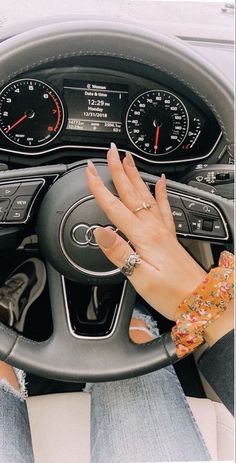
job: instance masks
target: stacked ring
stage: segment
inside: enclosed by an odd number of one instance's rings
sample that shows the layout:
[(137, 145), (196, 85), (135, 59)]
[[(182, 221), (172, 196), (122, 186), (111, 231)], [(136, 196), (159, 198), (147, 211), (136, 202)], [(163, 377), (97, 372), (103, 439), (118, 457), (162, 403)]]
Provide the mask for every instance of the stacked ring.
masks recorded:
[(121, 270), (122, 273), (126, 276), (131, 276), (134, 270), (137, 266), (141, 264), (141, 259), (139, 255), (135, 252), (132, 252), (129, 257), (125, 260), (125, 263)]

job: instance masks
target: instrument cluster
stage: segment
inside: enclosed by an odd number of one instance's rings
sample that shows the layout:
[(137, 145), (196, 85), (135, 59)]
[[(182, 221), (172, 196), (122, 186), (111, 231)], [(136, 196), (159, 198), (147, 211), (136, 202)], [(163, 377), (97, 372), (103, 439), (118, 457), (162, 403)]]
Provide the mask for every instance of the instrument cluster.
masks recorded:
[(115, 141), (120, 148), (129, 150), (138, 158), (150, 163), (166, 162), (165, 163), (183, 162), (207, 158), (219, 142), (221, 135), (220, 127), (210, 110), (199, 102), (197, 98), (193, 100), (175, 89), (166, 87), (161, 83), (119, 73), (82, 71), (78, 73), (66, 68), (63, 73), (55, 70), (24, 76), (9, 83), (0, 90), (0, 151), (28, 156), (42, 156), (51, 152), (55, 153), (64, 149), (77, 150), (88, 148), (98, 150), (107, 149), (111, 141)]

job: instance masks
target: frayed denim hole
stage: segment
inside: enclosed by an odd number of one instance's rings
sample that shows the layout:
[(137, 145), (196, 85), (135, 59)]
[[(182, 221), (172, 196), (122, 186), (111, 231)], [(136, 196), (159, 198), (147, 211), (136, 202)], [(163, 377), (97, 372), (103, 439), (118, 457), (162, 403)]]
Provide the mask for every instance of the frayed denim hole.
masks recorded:
[(159, 329), (158, 329), (156, 320), (150, 315), (144, 314), (141, 309), (136, 309), (136, 307), (133, 311), (132, 318), (144, 321), (151, 335), (155, 338), (159, 337), (160, 335)]
[(22, 401), (24, 401), (26, 396), (25, 391), (19, 390), (21, 391), (17, 391), (6, 379), (1, 379), (0, 382), (0, 389), (1, 389), (6, 393), (12, 394), (13, 396)]

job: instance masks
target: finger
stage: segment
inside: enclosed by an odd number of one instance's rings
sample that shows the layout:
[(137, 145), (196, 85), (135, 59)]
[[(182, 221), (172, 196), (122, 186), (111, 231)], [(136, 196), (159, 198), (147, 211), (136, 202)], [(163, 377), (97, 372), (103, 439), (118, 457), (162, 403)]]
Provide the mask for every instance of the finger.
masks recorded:
[(140, 200), (136, 197), (136, 193), (130, 181), (125, 172), (117, 149), (115, 144), (111, 142), (111, 147), (107, 153), (107, 158), (109, 170), (111, 174), (114, 185), (122, 202), (128, 207), (131, 211), (135, 209), (135, 207)]
[(168, 199), (166, 185), (166, 178), (164, 174), (162, 174), (161, 179), (156, 183), (155, 190), (155, 195), (163, 221), (166, 226), (170, 232), (174, 235), (176, 235), (176, 232), (175, 225), (172, 213)]
[[(114, 184), (121, 200), (133, 213), (145, 202), (147, 204), (151, 204), (152, 208), (157, 205), (155, 199), (150, 193), (147, 188), (143, 189), (141, 193), (137, 188), (136, 189), (133, 185), (130, 178), (127, 176), (122, 163), (120, 159), (118, 151), (114, 143), (111, 143), (111, 148), (108, 152), (107, 157), (108, 161), (108, 165), (112, 178)], [(146, 211), (142, 209), (137, 213), (137, 217), (142, 220), (142, 216)], [(150, 220), (154, 221), (148, 213), (149, 217), (146, 216), (147, 221)]]
[(140, 237), (141, 233), (140, 228), (140, 221), (123, 203), (106, 188), (94, 165), (91, 161), (88, 161), (88, 166), (86, 170), (87, 179), (89, 188), (101, 208), (110, 220), (130, 241), (135, 242), (140, 241)]
[[(97, 227), (94, 232), (95, 239), (100, 248), (108, 259), (117, 267), (121, 269), (124, 267), (126, 260), (134, 251), (128, 243), (121, 237), (109, 228)], [(134, 268), (133, 274), (127, 277), (136, 290), (146, 301), (151, 303), (151, 298), (153, 293), (152, 282), (155, 281), (155, 289), (158, 284), (158, 271), (142, 259), (141, 263)]]
[(147, 203), (152, 204), (151, 212), (156, 218), (160, 220), (161, 216), (158, 205), (148, 187), (142, 179), (138, 170), (135, 165), (132, 155), (128, 152), (126, 152), (126, 156), (123, 161), (124, 170), (126, 174), (133, 186), (136, 192), (138, 192), (141, 197)]
[(123, 161), (123, 164), (124, 170), (129, 180), (136, 192), (139, 192), (141, 197), (150, 202), (150, 201), (154, 202), (153, 201), (154, 198), (146, 184), (142, 179), (133, 159), (133, 157), (130, 152), (126, 152), (126, 156)]

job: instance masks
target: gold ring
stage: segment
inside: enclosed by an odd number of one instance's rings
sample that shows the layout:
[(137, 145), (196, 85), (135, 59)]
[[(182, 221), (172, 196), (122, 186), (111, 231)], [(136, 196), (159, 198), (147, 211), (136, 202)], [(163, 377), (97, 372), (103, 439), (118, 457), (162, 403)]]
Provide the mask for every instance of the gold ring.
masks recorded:
[(138, 212), (142, 210), (147, 210), (151, 209), (152, 205), (153, 204), (143, 202), (141, 206), (140, 206), (134, 210), (134, 213)]

